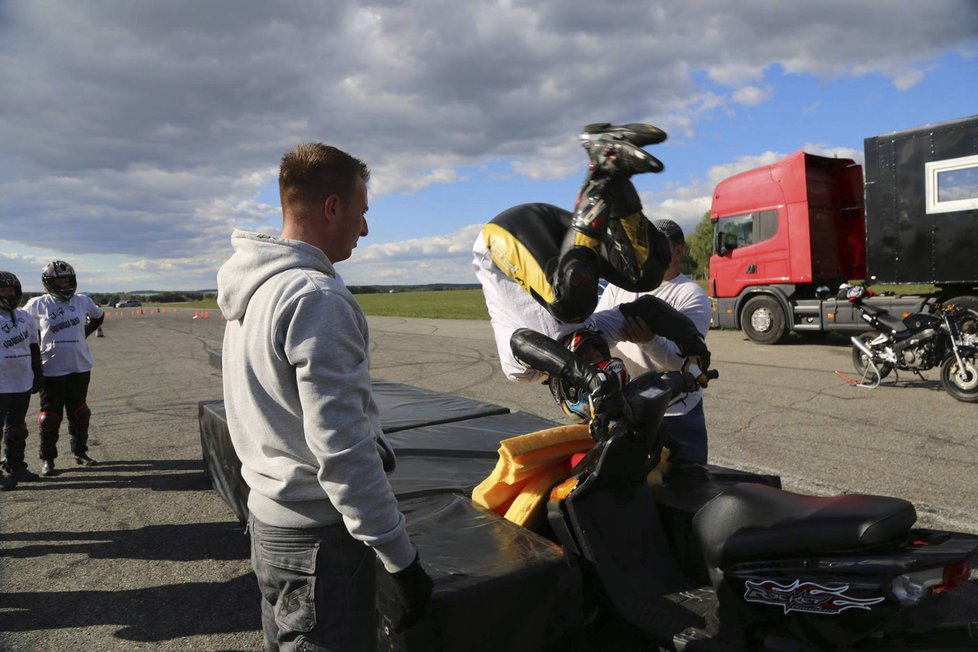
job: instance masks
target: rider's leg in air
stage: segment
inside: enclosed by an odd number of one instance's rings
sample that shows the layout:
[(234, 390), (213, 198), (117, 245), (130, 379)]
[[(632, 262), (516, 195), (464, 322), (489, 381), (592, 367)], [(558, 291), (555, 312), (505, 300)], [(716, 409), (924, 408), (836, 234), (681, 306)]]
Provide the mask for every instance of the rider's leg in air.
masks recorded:
[[(657, 159), (643, 150), (641, 146), (662, 142), (665, 138), (665, 133), (650, 125), (635, 124), (620, 126), (599, 124), (587, 126), (581, 140), (590, 157), (588, 172), (579, 195), (570, 230), (564, 240), (559, 258), (552, 275), (555, 299), (550, 308), (555, 317), (565, 322), (582, 321), (592, 313), (597, 303), (600, 259), (602, 255), (618, 256), (618, 266), (628, 276), (638, 277), (641, 273), (642, 257), (648, 255), (648, 244), (644, 237), (646, 220), (638, 194), (629, 178), (635, 174), (661, 171), (664, 167)], [(612, 235), (612, 251), (601, 252), (610, 228)], [(635, 252), (635, 245), (642, 247), (644, 242), (645, 251)]]

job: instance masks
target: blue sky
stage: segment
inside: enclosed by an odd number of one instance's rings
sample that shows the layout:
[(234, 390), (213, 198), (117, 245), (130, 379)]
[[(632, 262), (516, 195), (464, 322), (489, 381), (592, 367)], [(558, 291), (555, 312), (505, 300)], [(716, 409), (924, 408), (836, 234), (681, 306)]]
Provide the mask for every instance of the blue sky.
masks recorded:
[(649, 149), (666, 164), (665, 172), (635, 179), (649, 217), (668, 217), (691, 229), (701, 218), (717, 180), (800, 149), (861, 159), (863, 138), (978, 113), (978, 4), (970, 0), (828, 0), (816, 3), (767, 0), (662, 2), (648, 0), (521, 2), (406, 0), (401, 2), (103, 1), (0, 3), (0, 268), (18, 273), (27, 290), (40, 290), (40, 270), (47, 260), (60, 257), (76, 265), (82, 291), (212, 288), (234, 227), (277, 233), (280, 226), (276, 179), (278, 159), (300, 141), (335, 143), (371, 165), (369, 235), (339, 270), (349, 284), (472, 282), (468, 252), (480, 225), (514, 204), (541, 200), (571, 208), (586, 164), (577, 131), (589, 121), (648, 121), (666, 130), (670, 139)]

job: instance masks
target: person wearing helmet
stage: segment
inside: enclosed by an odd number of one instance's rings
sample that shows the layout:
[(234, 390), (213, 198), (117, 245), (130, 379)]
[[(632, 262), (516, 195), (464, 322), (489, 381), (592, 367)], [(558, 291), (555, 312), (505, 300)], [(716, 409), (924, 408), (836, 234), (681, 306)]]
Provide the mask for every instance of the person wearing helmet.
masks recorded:
[(104, 311), (85, 294), (77, 293), (77, 280), (74, 268), (65, 261), (55, 260), (48, 263), (42, 271), (41, 280), (46, 293), (29, 301), (24, 309), (34, 317), (40, 331), (40, 344), (44, 382), (40, 394), (41, 409), (38, 417), (40, 436), (41, 475), (54, 476), (60, 425), (67, 413), (71, 451), (77, 464), (87, 466), (97, 463), (88, 454), (89, 425), (91, 412), (87, 405), (87, 396), (93, 361), (86, 339), (104, 322)]
[[(667, 238), (670, 246), (670, 262), (665, 271), (662, 284), (647, 293), (633, 291), (610, 283), (600, 298), (597, 310), (608, 310), (632, 304), (646, 295), (661, 299), (690, 319), (704, 339), (708, 333), (711, 317), (711, 308), (707, 294), (698, 284), (680, 271), (685, 251), (685, 238), (681, 227), (672, 220), (661, 219), (653, 221), (654, 227)], [(688, 464), (701, 465), (707, 463), (708, 439), (702, 400), (702, 389), (686, 395), (683, 400), (671, 405), (665, 416), (665, 422), (669, 430), (670, 465), (674, 471)], [(661, 336), (643, 320), (628, 318), (626, 322), (625, 337), (614, 345), (612, 351), (621, 358), (629, 373), (636, 376), (652, 371), (680, 370), (685, 360), (678, 346), (668, 338)]]
[[(611, 384), (616, 386), (619, 391), (629, 382), (628, 372), (620, 359), (612, 357), (608, 344), (600, 331), (584, 328), (573, 331), (560, 342), (567, 350), (578, 355), (582, 360), (610, 378)], [(582, 389), (559, 374), (549, 374), (547, 383), (556, 403), (566, 415), (581, 422), (589, 422), (594, 416), (594, 406), (591, 393)]]
[(28, 470), (24, 458), (25, 444), (28, 433), (26, 419), (31, 393), (38, 391), (42, 379), (41, 362), (36, 324), (30, 314), (18, 307), (22, 298), (21, 283), (15, 274), (0, 270), (0, 418), (3, 428), (3, 453), (1, 490), (13, 489), (19, 482), (40, 480), (38, 475)]
[[(618, 126), (599, 124), (586, 126), (582, 140), (591, 162), (573, 213), (546, 203), (521, 204), (499, 214), (483, 227), (473, 246), (473, 267), (483, 289), (503, 373), (508, 379), (522, 382), (536, 380), (541, 374), (518, 363), (510, 348), (511, 337), (518, 329), (528, 328), (557, 340), (584, 326), (601, 331), (613, 342), (623, 336), (624, 312), (617, 308), (598, 312), (599, 278), (640, 293), (658, 287), (671, 258), (667, 239), (645, 217), (638, 194), (630, 180), (633, 174), (662, 171), (663, 165), (641, 148), (665, 140), (665, 133), (651, 125), (633, 124)], [(631, 315), (656, 322), (659, 333), (675, 338), (683, 352), (706, 359), (709, 353), (691, 322), (663, 302), (650, 298), (631, 308)]]

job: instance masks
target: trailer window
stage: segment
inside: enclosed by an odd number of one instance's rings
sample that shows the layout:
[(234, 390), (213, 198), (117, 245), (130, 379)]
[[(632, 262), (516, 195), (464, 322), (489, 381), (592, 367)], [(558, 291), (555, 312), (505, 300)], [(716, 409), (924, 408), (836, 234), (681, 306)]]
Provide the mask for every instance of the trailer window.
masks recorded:
[(776, 234), (778, 225), (777, 210), (767, 210), (720, 218), (717, 224), (720, 233), (719, 244), (726, 249), (738, 248), (758, 243), (771, 238)]
[(978, 209), (978, 155), (925, 163), (926, 187), (926, 212), (930, 214)]

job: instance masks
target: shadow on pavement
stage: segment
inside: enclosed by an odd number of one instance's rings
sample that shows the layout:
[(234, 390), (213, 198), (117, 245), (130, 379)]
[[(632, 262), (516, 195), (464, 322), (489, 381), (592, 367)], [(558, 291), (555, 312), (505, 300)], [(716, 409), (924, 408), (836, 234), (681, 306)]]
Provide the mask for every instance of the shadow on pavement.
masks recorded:
[(191, 636), (261, 630), (259, 611), (259, 593), (253, 576), (249, 573), (223, 583), (185, 583), (122, 591), (67, 591), (51, 593), (0, 593), (0, 632), (16, 632), (112, 625), (121, 627), (114, 636), (123, 640), (145, 642), (161, 642)]
[[(93, 559), (184, 561), (209, 560), (249, 560), (249, 537), (241, 523), (230, 521), (226, 523), (172, 524), (151, 526), (135, 529), (77, 532), (48, 531), (4, 534), (3, 539), (8, 545), (0, 552), (0, 556), (13, 559), (24, 559), (52, 554), (81, 554)], [(25, 542), (20, 545), (10, 545), (16, 542)]]

